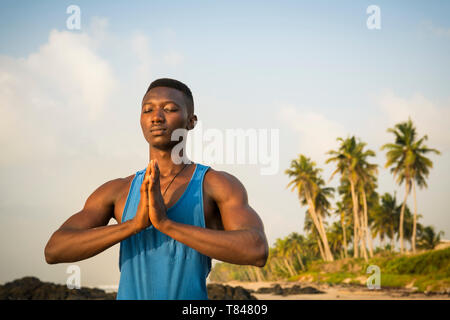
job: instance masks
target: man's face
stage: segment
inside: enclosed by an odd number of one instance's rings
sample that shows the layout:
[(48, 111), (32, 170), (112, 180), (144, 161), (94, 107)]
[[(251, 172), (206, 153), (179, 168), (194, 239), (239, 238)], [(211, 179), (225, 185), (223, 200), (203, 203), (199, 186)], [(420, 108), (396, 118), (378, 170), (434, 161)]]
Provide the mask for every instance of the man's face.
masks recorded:
[(155, 87), (148, 92), (143, 98), (140, 121), (142, 130), (145, 138), (150, 145), (162, 149), (170, 149), (180, 141), (171, 141), (172, 132), (176, 129), (182, 128), (189, 130), (193, 128), (192, 122), (196, 115), (189, 115), (184, 94), (183, 92), (169, 87)]

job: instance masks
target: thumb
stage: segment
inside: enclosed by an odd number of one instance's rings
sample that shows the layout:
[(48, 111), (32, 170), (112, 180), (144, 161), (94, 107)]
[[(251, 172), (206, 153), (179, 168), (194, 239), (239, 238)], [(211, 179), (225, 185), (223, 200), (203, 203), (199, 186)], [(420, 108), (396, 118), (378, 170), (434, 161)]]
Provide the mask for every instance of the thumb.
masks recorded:
[(147, 192), (148, 189), (149, 177), (145, 177), (141, 185), (140, 190), (141, 194)]
[(146, 192), (148, 190), (148, 186), (150, 178), (151, 168), (151, 163), (149, 163), (146, 169), (146, 170), (143, 181), (141, 185), (141, 190), (140, 188), (141, 193)]
[(144, 202), (148, 200), (148, 192), (150, 176), (148, 173), (149, 172), (149, 168), (147, 168), (146, 175), (145, 175), (142, 183), (140, 189), (141, 199), (145, 198)]

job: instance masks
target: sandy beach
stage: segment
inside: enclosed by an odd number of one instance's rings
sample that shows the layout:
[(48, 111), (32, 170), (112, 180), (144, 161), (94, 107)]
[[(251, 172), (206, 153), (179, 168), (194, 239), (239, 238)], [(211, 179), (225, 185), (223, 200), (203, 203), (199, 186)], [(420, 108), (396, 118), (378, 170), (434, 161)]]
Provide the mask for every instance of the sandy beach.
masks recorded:
[(379, 290), (375, 289), (371, 290), (366, 287), (360, 286), (354, 286), (333, 285), (299, 282), (285, 282), (281, 281), (273, 282), (247, 282), (231, 281), (226, 283), (222, 283), (233, 287), (240, 286), (246, 289), (257, 291), (260, 288), (266, 288), (278, 284), (283, 288), (290, 287), (294, 285), (299, 285), (302, 287), (309, 286), (324, 292), (315, 294), (297, 294), (284, 296), (273, 294), (252, 293), (257, 299), (262, 300), (450, 300), (450, 294), (433, 294), (415, 293), (408, 289), (401, 289), (385, 288), (381, 287)]

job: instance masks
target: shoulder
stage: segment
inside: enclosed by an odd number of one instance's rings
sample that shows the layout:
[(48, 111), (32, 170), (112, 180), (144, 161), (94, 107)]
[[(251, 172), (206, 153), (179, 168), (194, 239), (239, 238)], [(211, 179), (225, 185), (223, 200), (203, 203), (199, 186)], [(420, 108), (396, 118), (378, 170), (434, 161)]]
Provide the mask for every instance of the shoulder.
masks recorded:
[(204, 184), (205, 192), (215, 200), (220, 202), (222, 201), (226, 201), (232, 198), (243, 201), (247, 201), (247, 193), (245, 188), (242, 182), (235, 176), (225, 171), (216, 170), (210, 167), (205, 174), (204, 180)]
[(133, 174), (126, 177), (122, 177), (113, 179), (106, 182), (99, 187), (99, 188), (103, 188), (108, 190), (112, 192), (116, 192), (119, 191), (125, 187), (130, 184), (135, 176), (135, 174)]
[(95, 189), (93, 193), (89, 196), (88, 201), (89, 199), (102, 200), (102, 202), (110, 203), (114, 204), (123, 192), (127, 192), (130, 185), (135, 175), (135, 173), (126, 177), (115, 178), (105, 182)]

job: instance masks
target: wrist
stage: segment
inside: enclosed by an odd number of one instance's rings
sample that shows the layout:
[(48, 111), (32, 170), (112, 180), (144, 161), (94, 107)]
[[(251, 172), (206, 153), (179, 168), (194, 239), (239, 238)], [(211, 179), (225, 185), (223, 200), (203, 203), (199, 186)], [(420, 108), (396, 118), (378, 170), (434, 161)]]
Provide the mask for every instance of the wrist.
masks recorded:
[(125, 222), (125, 223), (129, 223), (128, 226), (130, 232), (134, 235), (138, 233), (144, 229), (138, 225), (137, 221), (133, 218)]
[(155, 224), (155, 228), (162, 232), (167, 234), (171, 226), (173, 221), (168, 218), (165, 219), (159, 222), (157, 226)]

